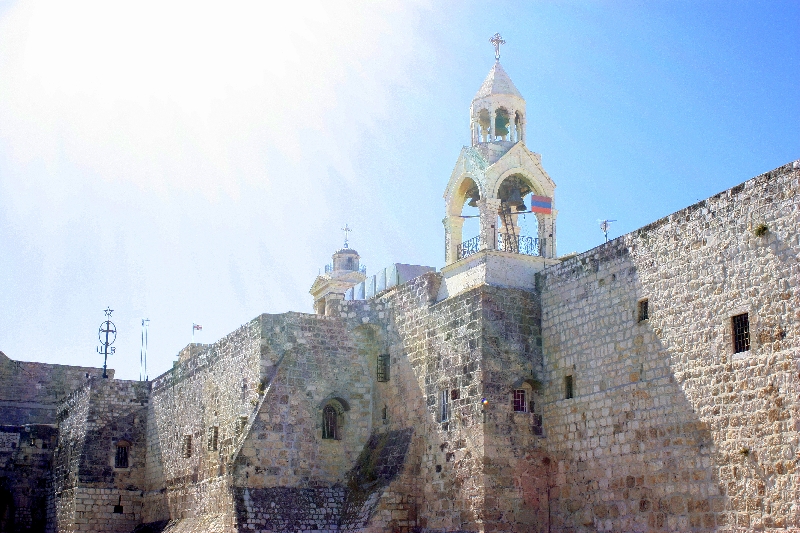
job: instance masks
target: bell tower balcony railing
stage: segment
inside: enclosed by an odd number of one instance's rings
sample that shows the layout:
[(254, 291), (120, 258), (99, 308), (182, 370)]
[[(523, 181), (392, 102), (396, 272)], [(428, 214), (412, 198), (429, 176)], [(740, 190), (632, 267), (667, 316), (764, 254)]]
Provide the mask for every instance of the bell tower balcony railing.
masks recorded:
[[(324, 266), (324, 270), (326, 274), (329, 274), (335, 271), (332, 264), (327, 264)], [(358, 270), (358, 272), (362, 273), (362, 274), (366, 275), (366, 266), (362, 264), (361, 264)]]
[[(544, 239), (527, 236), (516, 236), (505, 234), (497, 234), (497, 245), (496, 249), (500, 251), (532, 256), (542, 256), (544, 251)], [(482, 241), (479, 235), (463, 242), (457, 246), (457, 259), (463, 259), (478, 252), (481, 248)]]

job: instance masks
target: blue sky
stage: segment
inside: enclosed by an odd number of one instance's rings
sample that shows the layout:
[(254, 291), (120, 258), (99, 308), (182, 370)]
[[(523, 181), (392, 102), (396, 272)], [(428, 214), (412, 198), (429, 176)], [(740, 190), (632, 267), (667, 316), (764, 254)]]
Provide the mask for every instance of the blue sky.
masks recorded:
[(494, 62), (489, 37), (499, 31), (507, 41), (500, 61), (528, 102), (528, 147), (539, 154), (556, 185), (559, 254), (590, 249), (603, 241), (597, 220), (614, 219), (612, 238), (800, 157), (800, 31), (800, 2), (779, 2), (325, 2), (308, 0), (277, 8), (265, 5), (155, 2), (0, 3), (0, 349), (13, 359), (100, 366), (96, 333), (106, 306), (112, 306), (119, 334), (111, 365), (123, 379), (139, 377), (140, 319), (150, 318), (149, 376), (163, 373), (190, 339), (192, 322), (204, 325), (196, 340), (210, 343), (263, 312), (311, 311), (308, 288), (341, 241), (345, 222), (355, 229), (350, 240), (371, 272), (394, 262), (443, 266), (443, 191), (462, 145), (469, 143), (469, 103)]

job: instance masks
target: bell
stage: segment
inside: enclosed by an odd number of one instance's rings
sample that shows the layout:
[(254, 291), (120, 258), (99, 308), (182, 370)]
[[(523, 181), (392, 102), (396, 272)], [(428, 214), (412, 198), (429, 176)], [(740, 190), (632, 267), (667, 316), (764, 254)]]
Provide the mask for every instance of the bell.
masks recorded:
[(467, 204), (468, 206), (473, 207), (477, 207), (477, 199), (478, 198), (472, 197)]
[(514, 207), (518, 211), (525, 211), (526, 209), (525, 205), (521, 197), (520, 190), (515, 186), (510, 192), (507, 203), (510, 207)]

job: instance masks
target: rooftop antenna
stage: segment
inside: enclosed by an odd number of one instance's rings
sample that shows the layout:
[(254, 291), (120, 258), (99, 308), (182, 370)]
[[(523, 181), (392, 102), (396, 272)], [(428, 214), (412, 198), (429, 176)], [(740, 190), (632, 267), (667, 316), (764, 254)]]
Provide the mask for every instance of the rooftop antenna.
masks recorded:
[(113, 312), (109, 306), (104, 312), (107, 319), (101, 323), (98, 333), (99, 340), (102, 346), (97, 348), (97, 352), (104, 355), (103, 378), (108, 378), (107, 371), (107, 356), (115, 352), (115, 348), (110, 346), (115, 342), (117, 333), (115, 325), (110, 319)]
[(610, 224), (617, 221), (618, 220), (601, 220), (603, 221), (599, 221), (601, 230), (603, 231), (606, 244), (608, 241), (608, 231), (610, 227)]
[(148, 338), (149, 318), (141, 319), (142, 329), (142, 344), (140, 354), (140, 382), (144, 376), (144, 381), (148, 381), (147, 368), (147, 354)]
[(345, 226), (342, 230), (345, 234), (344, 247), (345, 249), (349, 248), (348, 234), (353, 231), (346, 223)]
[(502, 39), (501, 34), (497, 33), (492, 36), (489, 42), (493, 44), (495, 49), (495, 56), (496, 62), (499, 62), (500, 56), (500, 46), (506, 43), (506, 41)]

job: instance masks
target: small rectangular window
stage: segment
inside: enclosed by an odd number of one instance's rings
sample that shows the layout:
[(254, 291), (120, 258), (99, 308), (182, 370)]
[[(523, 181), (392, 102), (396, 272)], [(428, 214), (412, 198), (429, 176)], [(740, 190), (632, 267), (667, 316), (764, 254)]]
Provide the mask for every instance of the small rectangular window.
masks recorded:
[(645, 299), (638, 302), (638, 321), (641, 322), (649, 319), (649, 315), (648, 304), (648, 300)]
[(208, 451), (218, 451), (218, 436), (219, 426), (213, 426), (209, 428), (209, 432), (207, 446)]
[(377, 382), (388, 382), (390, 378), (390, 358), (389, 354), (380, 354), (377, 358)]
[(732, 317), (732, 327), (734, 343), (734, 353), (738, 353), (748, 351), (750, 348), (749, 320), (747, 312)]
[(513, 410), (516, 412), (526, 412), (526, 391), (523, 389), (517, 389), (513, 391)]
[(456, 400), (460, 399), (460, 389), (454, 389), (452, 390), (451, 391), (451, 400), (455, 401)]
[(572, 375), (569, 375), (564, 378), (565, 399), (569, 399), (573, 398), (574, 394), (574, 384)]
[(543, 435), (543, 427), (542, 416), (539, 414), (533, 414), (533, 431), (534, 435), (541, 436)]
[(448, 390), (443, 390), (440, 394), (440, 422), (447, 422), (450, 417), (450, 411), (449, 402), (450, 394)]
[(115, 468), (128, 468), (129, 464), (128, 457), (128, 447), (123, 445), (118, 445), (116, 450), (115, 461)]
[(190, 458), (192, 455), (192, 435), (185, 435), (183, 439), (182, 454), (183, 458)]

